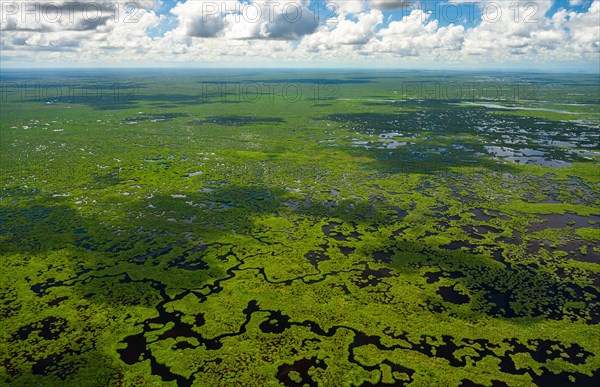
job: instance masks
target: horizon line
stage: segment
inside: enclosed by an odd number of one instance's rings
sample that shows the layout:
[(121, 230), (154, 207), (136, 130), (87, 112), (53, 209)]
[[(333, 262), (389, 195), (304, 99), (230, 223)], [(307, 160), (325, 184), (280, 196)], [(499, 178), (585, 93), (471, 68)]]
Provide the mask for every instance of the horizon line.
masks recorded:
[(219, 67), (215, 66), (201, 67), (167, 66), (139, 66), (95, 67), (91, 66), (57, 67), (22, 67), (0, 66), (0, 72), (5, 70), (14, 71), (56, 71), (89, 70), (112, 71), (117, 70), (121, 71), (126, 70), (159, 70), (196, 71), (200, 70), (227, 71), (269, 70), (274, 71), (300, 71), (304, 70), (317, 71), (342, 71), (346, 72), (359, 71), (384, 71), (391, 72), (395, 71), (408, 72), (479, 72), (484, 73), (493, 72), (514, 73), (518, 72), (531, 73), (550, 73), (579, 74), (600, 75), (600, 69), (584, 68), (573, 68), (569, 69), (553, 68), (534, 69), (530, 68), (505, 68), (501, 67), (491, 68), (467, 68), (463, 69), (451, 68), (414, 68), (392, 67), (339, 67), (335, 66), (325, 67), (284, 67), (280, 66), (276, 67), (271, 66), (237, 67)]

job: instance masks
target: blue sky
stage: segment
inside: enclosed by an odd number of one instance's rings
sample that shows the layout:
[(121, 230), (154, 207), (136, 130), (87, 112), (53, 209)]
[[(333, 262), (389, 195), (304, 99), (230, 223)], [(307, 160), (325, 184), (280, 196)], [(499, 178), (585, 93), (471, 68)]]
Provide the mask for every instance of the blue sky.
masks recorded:
[[(478, 24), (481, 19), (481, 8), (477, 6), (478, 2), (471, 2), (460, 4), (453, 3), (449, 1), (439, 0), (429, 0), (425, 1), (410, 1), (410, 5), (407, 5), (394, 10), (384, 10), (385, 21), (384, 26), (391, 20), (400, 20), (415, 8), (416, 3), (421, 9), (433, 11), (433, 18), (439, 21), (441, 26), (445, 26), (457, 22), (467, 27), (472, 27)], [(162, 0), (156, 8), (156, 15), (162, 15), (168, 19), (161, 26), (160, 31), (165, 32), (177, 25), (177, 18), (170, 14), (171, 9), (180, 1), (172, 0)], [(568, 0), (560, 0), (550, 1), (553, 5), (547, 14), (552, 15), (561, 8), (577, 12), (582, 12), (588, 9), (592, 0), (583, 0), (578, 3), (573, 4)], [(310, 4), (309, 9), (314, 10), (320, 9), (323, 15), (329, 15), (328, 10), (333, 8), (325, 8), (327, 0), (310, 0)], [(525, 1), (519, 2), (515, 0), (497, 0), (496, 3), (508, 2), (521, 4), (522, 8), (529, 2)], [(250, 3), (252, 0), (242, 0), (241, 3)], [(535, 14), (535, 10), (532, 9), (526, 12)], [(340, 2), (349, 0), (339, 0)], [(520, 12), (525, 12), (523, 8)], [(526, 17), (525, 13), (522, 17)]]
[[(429, 0), (425, 1), (410, 1), (410, 5), (407, 5), (394, 10), (384, 10), (385, 20), (400, 20), (411, 10), (415, 9), (414, 5), (417, 4), (421, 9), (433, 11), (435, 19), (439, 20), (441, 25), (447, 25), (453, 22), (460, 20), (461, 24), (470, 27), (475, 26), (481, 18), (481, 8), (477, 6), (478, 2), (471, 2), (460, 4), (453, 3), (449, 1), (439, 0)], [(583, 0), (574, 4), (568, 0), (560, 0), (550, 1), (553, 5), (547, 14), (552, 15), (561, 8), (578, 12), (582, 12), (588, 9), (593, 0)], [(177, 19), (170, 15), (170, 10), (180, 1), (172, 0), (163, 0), (156, 8), (157, 15), (163, 15), (171, 18), (171, 22), (176, 24)], [(325, 16), (329, 13), (325, 10), (326, 0), (310, 0), (310, 4), (309, 9), (315, 10), (320, 9)], [(529, 2), (525, 1), (519, 2), (515, 0), (496, 0), (496, 3), (508, 2), (521, 4), (522, 8)], [(252, 0), (242, 0), (241, 3), (250, 3)], [(349, 0), (339, 0), (340, 2)], [(462, 18), (457, 17), (461, 14)], [(439, 13), (435, 13), (436, 9)]]
[[(178, 1), (138, 0), (134, 23), (125, 20), (125, 0), (79, 0), (83, 7), (67, 9), (68, 0), (2, 2), (1, 30), (3, 67), (36, 66), (132, 66), (136, 65), (175, 66), (249, 66), (374, 67), (473, 68), (494, 66), (499, 68), (530, 67), (596, 70), (599, 66), (600, 34), (600, 0), (548, 0), (528, 1), (504, 0), (472, 2), (465, 0), (430, 1), (386, 0), (272, 0), (276, 5), (266, 6), (268, 0), (196, 0)], [(258, 20), (236, 19), (232, 10), (250, 6), (263, 10)], [(62, 18), (50, 21), (44, 4), (54, 4), (50, 10), (61, 8)], [(24, 15), (23, 9), (29, 3), (37, 3), (40, 18)], [(101, 17), (90, 21), (83, 9), (101, 10)], [(289, 21), (289, 9), (300, 10), (301, 18)]]

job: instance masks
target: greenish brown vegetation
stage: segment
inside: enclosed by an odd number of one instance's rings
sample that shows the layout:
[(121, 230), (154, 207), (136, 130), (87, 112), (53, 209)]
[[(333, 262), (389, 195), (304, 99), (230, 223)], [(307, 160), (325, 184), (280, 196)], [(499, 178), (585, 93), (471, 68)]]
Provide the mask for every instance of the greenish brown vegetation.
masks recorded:
[[(484, 92), (491, 79), (485, 74), (377, 72), (292, 72), (273, 75), (251, 72), (107, 73), (98, 81), (91, 81), (86, 74), (7, 72), (3, 76), (1, 127), (2, 194), (0, 205), (1, 280), (0, 383), (14, 386), (301, 385), (529, 386), (596, 385), (600, 374), (599, 239), (600, 205), (598, 76), (505, 74), (498, 78), (504, 94), (499, 99)], [(75, 81), (75, 97), (22, 96), (15, 85), (36, 83), (61, 87)], [(475, 93), (457, 99), (417, 87), (426, 83), (431, 91), (450, 82), (471, 86)], [(91, 83), (103, 92), (96, 98), (84, 98), (78, 93)], [(261, 94), (242, 94), (243, 85), (262, 85)]]

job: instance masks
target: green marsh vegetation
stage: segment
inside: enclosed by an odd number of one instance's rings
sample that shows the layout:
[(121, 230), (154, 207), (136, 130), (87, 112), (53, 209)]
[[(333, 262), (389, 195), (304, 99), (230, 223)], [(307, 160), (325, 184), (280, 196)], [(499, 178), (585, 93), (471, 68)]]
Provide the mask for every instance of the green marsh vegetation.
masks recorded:
[(599, 377), (599, 252), (599, 85), (598, 76), (551, 74), (469, 74), (463, 73), (291, 71), (274, 74), (250, 69), (242, 72), (105, 72), (98, 81), (87, 72), (66, 73), (4, 72), (2, 77), (0, 242), (2, 247), (0, 375), (3, 384), (19, 386), (240, 385), (495, 385), (596, 385)]

